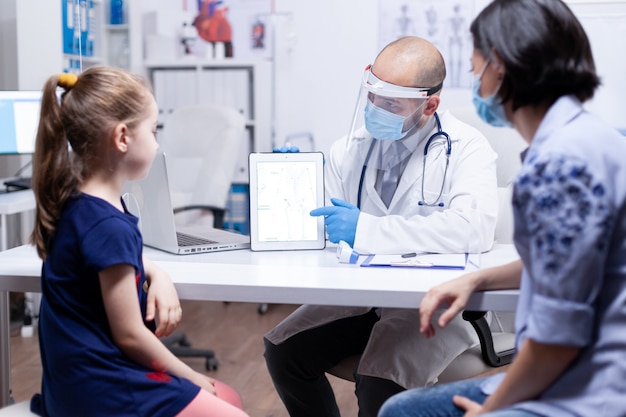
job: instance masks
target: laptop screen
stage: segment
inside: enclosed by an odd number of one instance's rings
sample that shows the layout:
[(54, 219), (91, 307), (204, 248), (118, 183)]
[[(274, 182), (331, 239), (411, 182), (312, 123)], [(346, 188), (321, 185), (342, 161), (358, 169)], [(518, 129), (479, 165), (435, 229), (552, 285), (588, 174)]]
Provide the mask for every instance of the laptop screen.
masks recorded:
[(34, 153), (36, 134), (38, 127), (42, 92), (38, 91), (0, 91), (0, 154), (30, 154)]

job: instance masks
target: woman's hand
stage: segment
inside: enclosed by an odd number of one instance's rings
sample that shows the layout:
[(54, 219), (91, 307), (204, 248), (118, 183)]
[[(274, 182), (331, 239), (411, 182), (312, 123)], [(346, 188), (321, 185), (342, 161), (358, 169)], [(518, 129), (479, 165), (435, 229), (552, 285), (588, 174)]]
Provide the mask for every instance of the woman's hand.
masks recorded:
[(474, 417), (483, 414), (483, 409), (482, 405), (467, 398), (459, 395), (454, 395), (453, 400), (454, 404), (465, 411), (464, 417)]
[(432, 337), (435, 333), (435, 329), (431, 322), (435, 311), (443, 305), (447, 305), (445, 312), (439, 317), (438, 322), (439, 327), (443, 328), (460, 312), (465, 308), (469, 299), (473, 292), (489, 290), (508, 289), (519, 288), (522, 269), (522, 261), (518, 259), (508, 264), (472, 272), (432, 288), (429, 291), (423, 299), (420, 306), (420, 332), (427, 337)]
[(148, 291), (146, 317), (146, 321), (150, 321), (155, 319), (155, 314), (159, 314), (156, 318), (157, 327), (155, 333), (156, 337), (162, 337), (171, 334), (182, 318), (182, 310), (176, 290), (168, 274), (150, 261), (144, 258), (144, 268), (150, 283)]
[(420, 305), (420, 332), (429, 338), (435, 335), (435, 329), (432, 323), (432, 319), (435, 311), (443, 305), (449, 306), (441, 315), (438, 320), (438, 326), (442, 328), (446, 326), (456, 315), (464, 309), (470, 296), (475, 290), (476, 286), (472, 275), (481, 273), (477, 271), (439, 285), (430, 289), (423, 299)]

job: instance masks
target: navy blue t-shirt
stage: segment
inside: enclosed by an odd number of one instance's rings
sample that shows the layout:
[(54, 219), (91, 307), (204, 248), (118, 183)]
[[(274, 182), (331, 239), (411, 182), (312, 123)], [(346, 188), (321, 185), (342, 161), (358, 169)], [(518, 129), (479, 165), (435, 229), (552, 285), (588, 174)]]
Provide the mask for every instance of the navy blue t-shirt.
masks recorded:
[(145, 317), (147, 296), (142, 286), (146, 279), (142, 261), (142, 239), (137, 226), (138, 219), (129, 213), (123, 213), (102, 199), (84, 194), (79, 194), (69, 199), (65, 206), (54, 236), (48, 247), (48, 256), (43, 265), (41, 278), (42, 294), (39, 323), (40, 349), (43, 369), (42, 396), (38, 399), (43, 416), (59, 417), (88, 416), (128, 416), (171, 417), (181, 411), (198, 393), (200, 388), (185, 379), (144, 368), (126, 357), (114, 343), (104, 307), (99, 280), (99, 272), (113, 265), (126, 264), (135, 267), (138, 296), (143, 318)]

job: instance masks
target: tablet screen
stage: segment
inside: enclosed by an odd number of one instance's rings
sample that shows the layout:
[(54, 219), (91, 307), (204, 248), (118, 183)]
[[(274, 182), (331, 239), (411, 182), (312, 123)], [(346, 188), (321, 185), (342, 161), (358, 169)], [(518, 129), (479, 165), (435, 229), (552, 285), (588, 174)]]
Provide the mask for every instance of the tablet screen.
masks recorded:
[(323, 217), (311, 217), (309, 211), (324, 205), (323, 154), (319, 152), (309, 153), (252, 153), (249, 157), (250, 189), (250, 233), (252, 250), (275, 250), (320, 249), (325, 248), (325, 239)]

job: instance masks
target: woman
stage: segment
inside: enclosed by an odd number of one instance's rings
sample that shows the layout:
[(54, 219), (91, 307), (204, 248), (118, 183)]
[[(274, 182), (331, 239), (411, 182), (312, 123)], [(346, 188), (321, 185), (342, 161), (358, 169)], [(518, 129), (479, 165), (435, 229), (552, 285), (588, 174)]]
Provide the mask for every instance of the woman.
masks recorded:
[(420, 330), (428, 337), (434, 334), (433, 313), (440, 306), (449, 306), (437, 322), (442, 328), (463, 309), (472, 291), (520, 287), (520, 295), (516, 318), (518, 352), (508, 371), (491, 377), (402, 392), (385, 403), (379, 416), (530, 416), (623, 416), (626, 369), (626, 168), (626, 143), (619, 133), (583, 109), (582, 103), (592, 97), (599, 83), (588, 39), (581, 25), (561, 0), (495, 0), (483, 10), (470, 26), (474, 41), (472, 61), (475, 76), (474, 103), (482, 119), (495, 126), (513, 126), (529, 144), (521, 169), (514, 183), (513, 202), (515, 229), (514, 240), (521, 260), (501, 267), (478, 271), (432, 289), (422, 301)]

